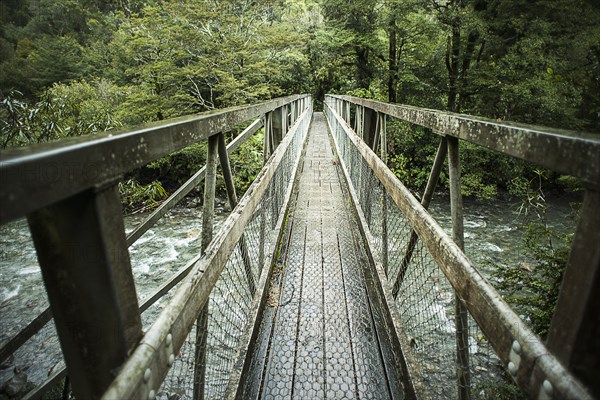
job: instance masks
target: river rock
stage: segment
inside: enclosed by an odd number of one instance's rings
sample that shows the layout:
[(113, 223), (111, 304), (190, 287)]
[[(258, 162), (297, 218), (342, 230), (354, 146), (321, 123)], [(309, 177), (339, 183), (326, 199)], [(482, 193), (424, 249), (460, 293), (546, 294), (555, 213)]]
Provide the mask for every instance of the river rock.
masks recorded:
[(14, 362), (14, 354), (11, 354), (5, 361), (0, 364), (0, 370), (4, 370), (9, 368), (13, 366)]
[(21, 397), (31, 388), (32, 384), (28, 382), (27, 374), (19, 369), (15, 367), (14, 374), (12, 378), (4, 384), (0, 390), (0, 393), (5, 395), (9, 398)]
[(201, 207), (203, 202), (201, 198), (197, 197), (192, 197), (188, 199), (186, 205), (189, 208), (194, 208)]

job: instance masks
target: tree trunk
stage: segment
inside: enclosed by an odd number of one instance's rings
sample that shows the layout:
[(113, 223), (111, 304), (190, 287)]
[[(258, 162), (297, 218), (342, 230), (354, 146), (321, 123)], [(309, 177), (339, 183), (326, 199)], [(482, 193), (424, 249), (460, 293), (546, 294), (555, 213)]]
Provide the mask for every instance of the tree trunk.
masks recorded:
[(458, 112), (457, 106), (458, 86), (458, 75), (460, 52), (460, 46), (461, 34), (460, 25), (458, 22), (454, 22), (452, 26), (452, 34), (449, 38), (448, 36), (446, 58), (446, 65), (448, 72), (449, 81), (448, 90), (448, 110), (452, 112)]
[(396, 85), (398, 76), (397, 59), (396, 29), (396, 19), (394, 11), (392, 9), (392, 14), (390, 18), (389, 27), (389, 60), (388, 93), (388, 100), (393, 103), (397, 102), (396, 89)]
[(357, 73), (357, 86), (360, 88), (368, 89), (370, 85), (372, 78), (372, 71), (370, 70), (369, 59), (369, 49), (364, 47), (356, 47)]
[(476, 43), (479, 36), (475, 30), (469, 33), (467, 41), (467, 45), (464, 52), (463, 57), (462, 65), (460, 73), (460, 90), (458, 95), (457, 112), (462, 109), (469, 95), (468, 91), (465, 90), (467, 86), (468, 80), (468, 73), (471, 63), (475, 49)]

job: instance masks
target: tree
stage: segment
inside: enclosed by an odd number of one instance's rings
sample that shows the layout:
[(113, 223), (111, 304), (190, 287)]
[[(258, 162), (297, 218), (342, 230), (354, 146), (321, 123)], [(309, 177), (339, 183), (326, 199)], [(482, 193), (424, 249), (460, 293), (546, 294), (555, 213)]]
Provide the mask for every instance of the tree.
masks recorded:
[(348, 1), (338, 0), (322, 0), (322, 11), (326, 21), (334, 27), (337, 35), (350, 39), (349, 47), (353, 53), (354, 63), (354, 77), (353, 88), (369, 89), (376, 77), (377, 69), (377, 59), (382, 60), (377, 31), (377, 0)]
[(600, 7), (597, 2), (568, 0), (557, 2), (540, 0), (534, 1), (513, 0), (509, 2), (487, 1), (479, 12), (487, 28), (487, 45), (483, 56), (488, 87), (478, 95), (478, 107), (491, 117), (573, 129), (593, 128), (598, 131), (598, 118), (592, 110), (597, 109), (598, 102), (585, 94), (592, 93), (599, 64), (597, 48), (600, 35)]

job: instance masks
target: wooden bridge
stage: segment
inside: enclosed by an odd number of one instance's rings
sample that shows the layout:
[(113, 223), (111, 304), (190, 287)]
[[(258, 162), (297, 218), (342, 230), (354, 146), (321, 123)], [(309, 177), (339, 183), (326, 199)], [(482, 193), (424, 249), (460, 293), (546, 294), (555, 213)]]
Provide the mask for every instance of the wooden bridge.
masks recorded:
[[(600, 194), (600, 141), (597, 137), (344, 96), (326, 96), (323, 113), (313, 112), (311, 96), (297, 95), (255, 105), (217, 111), (89, 137), (1, 152), (0, 224), (27, 216), (50, 305), (0, 348), (0, 363), (28, 348), (36, 353), (36, 339), (54, 320), (65, 364), (24, 396), (38, 399), (63, 381), (76, 398), (133, 399), (227, 398), (262, 399), (364, 398), (385, 399), (422, 398), (495, 398), (490, 388), (513, 380), (528, 398), (589, 399), (600, 395)], [(518, 316), (464, 254), (459, 145), (461, 139), (581, 179), (587, 191), (547, 342), (542, 342)], [(139, 302), (127, 248), (204, 180), (201, 243), (194, 258), (181, 261), (181, 268)], [(125, 232), (117, 185), (124, 174), (201, 140), (208, 142), (207, 163), (129, 235)], [(426, 190), (418, 200), (387, 167), (387, 122), (391, 117), (425, 127), (441, 138)], [(264, 133), (264, 168), (238, 201), (228, 156), (261, 128)], [(452, 239), (426, 211), (447, 156), (451, 195)], [(213, 227), (217, 163), (224, 179), (232, 213), (215, 233)], [(243, 125), (247, 127), (227, 145), (223, 133)]]

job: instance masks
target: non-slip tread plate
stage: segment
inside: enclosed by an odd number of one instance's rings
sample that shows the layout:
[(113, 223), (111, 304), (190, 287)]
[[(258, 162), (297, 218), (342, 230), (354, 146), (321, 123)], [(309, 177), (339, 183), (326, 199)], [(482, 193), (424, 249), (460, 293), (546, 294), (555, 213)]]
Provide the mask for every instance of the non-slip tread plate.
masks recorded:
[(332, 148), (324, 117), (321, 113), (315, 113), (309, 132), (307, 147), (300, 166), (300, 173), (290, 209), (282, 255), (279, 304), (264, 313), (263, 330), (269, 329), (270, 333), (262, 332), (259, 336), (263, 341), (269, 340), (266, 361), (252, 364), (264, 366), (262, 373), (253, 375), (262, 377), (262, 382), (253, 382), (252, 399), (258, 394), (261, 399), (351, 399), (387, 399), (391, 398), (365, 282), (364, 269), (369, 268), (361, 242), (345, 184)]

